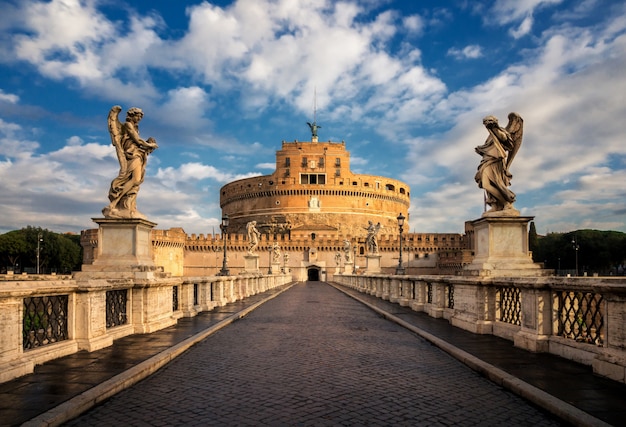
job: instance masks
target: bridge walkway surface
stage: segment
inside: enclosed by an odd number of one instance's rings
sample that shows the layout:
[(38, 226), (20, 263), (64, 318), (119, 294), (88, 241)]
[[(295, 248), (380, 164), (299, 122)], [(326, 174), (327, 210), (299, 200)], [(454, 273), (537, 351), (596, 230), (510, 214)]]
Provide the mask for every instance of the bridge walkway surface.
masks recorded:
[(0, 425), (58, 425), (75, 418), (66, 425), (320, 425), (624, 425), (626, 410), (626, 386), (594, 375), (589, 367), (546, 354), (534, 354), (515, 348), (509, 341), (486, 335), (476, 335), (451, 326), (448, 322), (342, 287), (335, 288), (322, 282), (307, 282), (282, 287), (179, 322), (177, 326), (146, 335), (135, 335), (116, 340), (111, 347), (90, 353), (82, 352), (40, 365), (34, 373), (0, 385)]

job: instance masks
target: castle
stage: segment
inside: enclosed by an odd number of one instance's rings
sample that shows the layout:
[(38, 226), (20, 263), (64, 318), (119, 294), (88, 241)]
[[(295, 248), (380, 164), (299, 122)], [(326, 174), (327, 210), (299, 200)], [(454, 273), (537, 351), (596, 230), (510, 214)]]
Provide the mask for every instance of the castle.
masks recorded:
[[(259, 272), (269, 272), (276, 268), (290, 272), (295, 280), (330, 280), (334, 274), (362, 272), (366, 269), (368, 250), (365, 239), (369, 223), (379, 227), (377, 238), (378, 271), (392, 273), (398, 268), (400, 247), (398, 216), (409, 217), (410, 189), (406, 183), (387, 177), (353, 173), (350, 169), (350, 154), (344, 142), (319, 142), (315, 131), (310, 142), (282, 142), (282, 148), (276, 152), (276, 169), (272, 174), (238, 180), (224, 185), (220, 190), (220, 206), (229, 219), (226, 241), (227, 263), (231, 274), (247, 273), (245, 259), (249, 246), (246, 225), (254, 220), (261, 235), (256, 251)], [(153, 262), (174, 276), (203, 276), (217, 274), (223, 265), (223, 235), (187, 235), (182, 228), (152, 231)], [(472, 260), (463, 234), (409, 233), (403, 232), (403, 266), (407, 274), (451, 274)], [(85, 263), (92, 263), (97, 243), (97, 230), (85, 230), (82, 235)], [(276, 260), (276, 246), (280, 252), (280, 260)]]

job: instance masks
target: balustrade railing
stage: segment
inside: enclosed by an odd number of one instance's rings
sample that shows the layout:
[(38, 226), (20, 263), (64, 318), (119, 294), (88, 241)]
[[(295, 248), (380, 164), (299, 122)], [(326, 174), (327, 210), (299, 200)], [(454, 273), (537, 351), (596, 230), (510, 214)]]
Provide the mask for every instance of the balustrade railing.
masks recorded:
[(173, 286), (172, 291), (172, 310), (174, 311), (178, 311), (179, 307), (179, 297), (178, 286)]
[(24, 308), (22, 333), (23, 337), (23, 349), (26, 350), (32, 349), (68, 339), (68, 295), (53, 295), (51, 296), (27, 297), (23, 299)]
[(447, 306), (447, 308), (454, 309), (454, 285), (452, 284), (447, 284), (445, 287)]
[(497, 320), (517, 326), (521, 325), (521, 304), (520, 300), (521, 294), (521, 290), (516, 287), (496, 287), (496, 296), (498, 317)]
[(493, 278), (458, 276), (419, 276), (399, 278), (393, 275), (371, 274), (367, 275), (334, 275), (334, 281), (362, 292), (425, 312), (434, 317), (443, 317), (456, 326), (480, 334), (493, 334), (512, 341), (517, 346), (531, 351), (548, 352), (593, 366), (594, 372), (622, 382), (626, 382), (626, 326), (623, 321), (626, 317), (626, 279), (617, 277), (590, 278), (573, 278), (551, 277)]
[(119, 290), (106, 291), (106, 327), (109, 328), (126, 324), (128, 320), (127, 312), (128, 290), (126, 289)]
[(584, 343), (599, 345), (603, 344), (605, 335), (604, 326), (604, 315), (603, 310), (604, 302), (601, 294), (592, 292), (564, 291), (558, 291), (554, 293), (555, 304), (558, 308), (557, 327), (557, 334), (563, 337)]
[[(148, 333), (174, 325), (182, 316), (193, 316), (202, 311), (206, 311), (285, 284), (291, 281), (291, 275), (268, 275), (251, 277), (241, 276), (171, 277), (155, 278), (78, 280), (68, 279), (46, 281), (25, 279), (3, 282), (0, 293), (0, 383), (31, 372), (35, 365), (82, 350), (92, 351), (111, 345), (113, 340), (135, 333)], [(56, 294), (51, 294), (50, 289), (55, 289)], [(172, 304), (163, 304), (169, 299)]]

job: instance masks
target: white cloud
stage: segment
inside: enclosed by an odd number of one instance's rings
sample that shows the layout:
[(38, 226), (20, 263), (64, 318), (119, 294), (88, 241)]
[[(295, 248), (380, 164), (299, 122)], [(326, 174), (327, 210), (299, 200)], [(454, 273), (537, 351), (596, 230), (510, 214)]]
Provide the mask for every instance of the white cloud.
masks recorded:
[(18, 96), (14, 94), (6, 93), (1, 89), (0, 90), (0, 102), (5, 102), (13, 104), (15, 104), (19, 102), (19, 98)]
[(484, 18), (486, 25), (498, 25), (502, 26), (511, 25), (517, 26), (509, 29), (509, 34), (516, 39), (523, 37), (531, 32), (534, 22), (533, 14), (538, 10), (548, 8), (560, 4), (564, 0), (496, 0), (492, 7), (485, 10)]
[(457, 59), (474, 59), (479, 58), (483, 56), (482, 49), (479, 45), (469, 45), (462, 49), (454, 48), (450, 48), (447, 54)]
[(257, 164), (255, 167), (259, 169), (265, 169), (269, 170), (274, 171), (276, 167), (276, 164), (274, 163), (259, 163), (261, 164)]
[(403, 18), (402, 21), (404, 28), (410, 33), (420, 34), (424, 28), (424, 21), (422, 17), (418, 15), (411, 15)]

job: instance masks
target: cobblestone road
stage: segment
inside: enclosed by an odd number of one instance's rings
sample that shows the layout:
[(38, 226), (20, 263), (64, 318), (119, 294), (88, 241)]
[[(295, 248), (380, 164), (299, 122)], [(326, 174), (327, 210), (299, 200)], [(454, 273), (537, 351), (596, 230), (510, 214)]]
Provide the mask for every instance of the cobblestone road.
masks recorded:
[(163, 426), (167, 425), (274, 426), (335, 426), (340, 425), (399, 426), (461, 425), (472, 426), (547, 426), (560, 424), (550, 416), (513, 394), (492, 383), (414, 334), (379, 316), (364, 306), (329, 286), (318, 281), (295, 286), (242, 319), (211, 336), (152, 376), (68, 424), (77, 426), (102, 425)]

